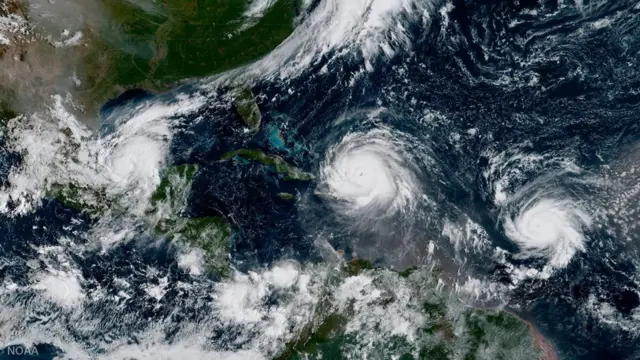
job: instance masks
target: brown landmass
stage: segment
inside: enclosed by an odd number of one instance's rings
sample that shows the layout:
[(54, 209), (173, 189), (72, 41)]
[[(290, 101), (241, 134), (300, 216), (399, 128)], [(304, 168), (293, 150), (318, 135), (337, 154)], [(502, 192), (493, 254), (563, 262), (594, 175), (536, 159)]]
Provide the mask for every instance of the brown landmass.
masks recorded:
[[(20, 25), (4, 31), (3, 35), (9, 40), (8, 44), (0, 45), (0, 101), (10, 105), (13, 110), (19, 113), (30, 113), (42, 107), (49, 106), (53, 95), (59, 95), (65, 98), (70, 95), (66, 108), (89, 126), (94, 127), (98, 125), (96, 110), (77, 96), (83, 81), (80, 72), (82, 53), (87, 46), (86, 40), (80, 34), (90, 26), (90, 21), (96, 20), (89, 17), (64, 13), (71, 12), (75, 8), (87, 7), (90, 2), (68, 1), (57, 8), (60, 12), (48, 17), (50, 13), (40, 14), (30, 10), (35, 9), (42, 11), (41, 7), (48, 4), (40, 4), (39, 0), (26, 1), (7, 0), (0, 5), (0, 16), (9, 17)], [(63, 20), (66, 16), (76, 19), (75, 25)], [(73, 43), (65, 43), (77, 36), (78, 40)]]
[(559, 357), (553, 344), (542, 335), (535, 325), (530, 322), (520, 319), (527, 324), (531, 330), (534, 341), (537, 347), (542, 351), (542, 355), (540, 360), (559, 360)]

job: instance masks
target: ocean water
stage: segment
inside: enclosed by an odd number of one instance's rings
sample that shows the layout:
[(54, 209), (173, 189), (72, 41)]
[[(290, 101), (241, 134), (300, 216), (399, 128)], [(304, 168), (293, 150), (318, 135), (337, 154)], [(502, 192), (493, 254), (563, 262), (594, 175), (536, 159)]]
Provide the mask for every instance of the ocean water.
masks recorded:
[[(640, 132), (638, 120), (638, 5), (627, 1), (326, 1), (306, 3), (308, 14), (294, 34), (270, 55), (241, 69), (185, 85), (165, 94), (151, 96), (143, 90), (129, 92), (105, 105), (101, 134), (91, 134), (79, 125), (68, 125), (82, 152), (76, 165), (60, 165), (58, 157), (31, 159), (19, 152), (51, 136), (49, 130), (25, 132), (21, 145), (7, 150), (24, 167), (0, 164), (7, 204), (2, 223), (2, 270), (6, 278), (0, 300), (9, 311), (2, 324), (13, 342), (49, 344), (71, 357), (142, 358), (191, 356), (195, 358), (271, 358), (302, 329), (305, 317), (311, 317), (323, 291), (318, 283), (330, 278), (333, 256), (363, 258), (382, 268), (437, 267), (447, 288), (474, 307), (502, 306), (535, 325), (565, 359), (637, 359), (640, 316), (637, 149)], [(223, 216), (232, 227), (230, 260), (235, 272), (225, 280), (190, 275), (177, 264), (181, 248), (149, 231), (142, 220), (145, 202), (167, 165), (192, 164), (199, 165), (183, 215), (191, 217)], [(95, 219), (44, 197), (51, 178), (107, 187), (122, 200), (122, 212)], [(257, 161), (221, 161), (222, 155), (234, 149), (260, 149), (314, 175), (311, 181), (289, 180)], [(250, 84), (263, 118), (258, 132), (248, 131), (239, 117), (231, 95), (238, 83)], [(64, 146), (52, 141), (40, 154), (61, 152)], [(24, 183), (30, 172), (41, 175), (38, 183)], [(333, 288), (338, 293), (349, 290), (346, 281)], [(279, 193), (295, 194), (295, 202), (278, 197)], [(365, 289), (369, 280), (357, 278)]]

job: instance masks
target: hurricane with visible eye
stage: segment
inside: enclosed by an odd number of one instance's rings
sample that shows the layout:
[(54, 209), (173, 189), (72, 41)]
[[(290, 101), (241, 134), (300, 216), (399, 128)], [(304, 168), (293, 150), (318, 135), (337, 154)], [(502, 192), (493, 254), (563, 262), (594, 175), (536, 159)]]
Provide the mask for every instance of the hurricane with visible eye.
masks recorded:
[(346, 135), (335, 145), (328, 150), (320, 171), (320, 186), (317, 193), (328, 201), (333, 209), (340, 213), (365, 222), (409, 212), (415, 209), (422, 192), (418, 178), (421, 172), (418, 160), (414, 154), (418, 146), (415, 140), (408, 136), (388, 128), (380, 128), (364, 132), (354, 132)]
[(584, 231), (591, 226), (591, 217), (584, 209), (580, 208), (580, 204), (574, 199), (552, 192), (537, 191), (526, 198), (516, 202), (512, 208), (504, 214), (503, 223), (505, 235), (519, 246), (521, 252), (516, 256), (521, 258), (542, 257), (548, 258), (547, 269), (543, 273), (547, 273), (551, 270), (565, 267), (571, 260), (576, 252), (585, 250), (585, 236)]

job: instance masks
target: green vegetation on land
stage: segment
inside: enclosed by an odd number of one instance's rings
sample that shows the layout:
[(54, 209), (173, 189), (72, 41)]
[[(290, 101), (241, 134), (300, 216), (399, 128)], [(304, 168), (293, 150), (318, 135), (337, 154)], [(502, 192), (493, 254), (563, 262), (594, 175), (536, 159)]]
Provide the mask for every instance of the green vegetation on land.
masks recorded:
[[(205, 262), (210, 272), (219, 275), (225, 275), (228, 270), (228, 254), (230, 246), (231, 227), (223, 217), (208, 217), (190, 218), (183, 216), (193, 179), (198, 169), (198, 165), (188, 164), (167, 168), (159, 185), (151, 196), (149, 207), (146, 212), (147, 219), (155, 232), (184, 245), (202, 250)], [(75, 184), (53, 184), (49, 190), (48, 197), (56, 199), (64, 206), (79, 211), (85, 212), (94, 217), (99, 216), (118, 206), (117, 199), (108, 196), (104, 189), (96, 189)]]
[[(522, 321), (510, 314), (502, 311), (478, 309), (466, 313), (465, 318), (467, 326), (467, 332), (469, 348), (468, 353), (465, 355), (464, 360), (486, 359), (486, 355), (491, 355), (493, 359), (500, 360), (510, 360), (509, 354), (526, 345), (523, 341), (528, 341), (531, 337), (531, 329)], [(477, 356), (482, 353), (484, 356)]]
[(281, 174), (285, 174), (285, 180), (299, 180), (306, 181), (314, 179), (314, 175), (303, 171), (295, 166), (290, 164), (280, 157), (276, 155), (269, 155), (259, 150), (245, 149), (241, 149), (232, 151), (222, 154), (221, 160), (228, 160), (237, 157), (248, 160), (257, 161), (265, 165), (272, 166), (275, 172)]
[(181, 205), (178, 202), (186, 200), (187, 193), (194, 176), (198, 170), (198, 166), (193, 164), (183, 164), (167, 169), (162, 179), (160, 184), (151, 197), (152, 206), (160, 202), (168, 202), (171, 208), (176, 208)]
[(97, 216), (105, 211), (111, 206), (112, 202), (107, 195), (105, 189), (94, 189), (87, 186), (82, 186), (70, 183), (66, 184), (58, 184), (56, 183), (51, 186), (48, 192), (48, 197), (53, 198), (60, 202), (64, 206), (79, 211), (85, 212), (92, 216)]
[[(473, 309), (465, 313), (466, 318), (473, 319), (468, 322), (459, 324), (456, 329), (464, 331), (459, 334), (454, 333), (453, 324), (441, 325), (446, 327), (447, 334), (425, 332), (422, 339), (413, 339), (424, 344), (418, 351), (407, 351), (402, 354), (399, 359), (412, 360), (452, 360), (456, 359), (473, 360), (512, 360), (515, 354), (526, 355), (531, 359), (540, 359), (541, 351), (535, 347), (530, 329), (523, 322), (508, 314), (486, 315), (484, 310)], [(295, 341), (289, 343), (285, 349), (275, 360), (314, 359), (318, 360), (327, 358), (336, 359), (348, 358), (349, 349), (355, 345), (356, 339), (345, 332), (349, 320), (346, 316), (338, 314), (331, 314), (311, 333), (306, 333)], [(399, 336), (397, 339), (390, 339), (386, 347), (386, 351), (393, 347), (399, 350), (412, 348)], [(489, 319), (497, 316), (503, 318), (504, 326), (492, 324)]]
[(295, 166), (290, 164), (280, 157), (276, 155), (268, 155), (259, 150), (245, 149), (241, 149), (232, 151), (222, 154), (221, 160), (228, 160), (237, 157), (248, 160), (257, 161), (265, 165), (272, 166), (275, 172), (281, 174), (285, 175), (285, 180), (299, 180), (306, 181), (314, 179), (313, 175), (301, 170)]
[(373, 269), (373, 266), (371, 262), (367, 260), (363, 259), (354, 259), (352, 260), (347, 262), (345, 265), (346, 272), (351, 276), (356, 276), (360, 274), (363, 270), (366, 270)]
[(209, 272), (218, 275), (226, 275), (228, 272), (228, 257), (230, 244), (229, 240), (231, 233), (231, 228), (224, 218), (220, 217), (202, 217), (198, 218), (189, 218), (163, 219), (155, 229), (158, 232), (166, 236), (190, 247), (202, 250), (205, 263)]
[(348, 321), (347, 318), (339, 314), (332, 314), (324, 318), (318, 325), (307, 327), (299, 337), (287, 344), (284, 351), (277, 357), (273, 360), (285, 360), (304, 359), (305, 355), (316, 354), (322, 354), (325, 358), (334, 359), (339, 359), (342, 353), (340, 348), (343, 342), (336, 341), (336, 336), (343, 332)]
[(277, 194), (280, 199), (292, 201), (297, 199), (297, 196), (294, 194), (283, 192)]
[(245, 125), (249, 127), (252, 131), (256, 131), (259, 129), (261, 122), (261, 113), (254, 96), (250, 88), (246, 87), (238, 90), (235, 99), (235, 106), (238, 113)]
[(147, 212), (155, 224), (155, 231), (190, 247), (202, 249), (205, 262), (210, 272), (219, 275), (226, 275), (228, 270), (228, 255), (230, 244), (231, 227), (223, 217), (210, 217), (188, 218), (181, 215), (185, 208), (193, 179), (198, 170), (198, 166), (194, 164), (185, 164), (168, 168), (155, 192), (151, 196), (151, 207)]
[(409, 276), (419, 269), (418, 268), (417, 266), (413, 266), (413, 267), (408, 268), (398, 272), (398, 273), (400, 276), (405, 278)]
[(279, 0), (259, 18), (248, 18), (243, 15), (248, 2), (233, 0), (159, 0), (155, 2), (148, 0), (129, 1), (125, 0), (102, 0), (113, 21), (110, 26), (100, 29), (98, 33), (86, 34), (89, 45), (85, 53), (85, 76), (87, 80), (86, 88), (95, 103), (99, 104), (126, 88), (139, 87), (150, 89), (162, 89), (182, 79), (212, 75), (246, 64), (263, 56), (273, 49), (292, 33), (296, 14), (296, 0)]
[[(343, 280), (351, 276), (362, 275), (370, 277), (377, 290), (375, 295), (365, 302), (374, 302), (385, 309), (397, 301), (395, 287), (400, 281), (412, 289), (411, 296), (423, 300), (421, 311), (424, 315), (424, 325), (410, 340), (401, 335), (393, 335), (385, 340), (365, 337), (352, 327), (362, 328), (362, 319), (367, 319), (366, 314), (357, 314), (360, 305), (348, 301), (346, 308), (332, 306), (330, 296), (321, 300), (309, 326), (305, 327), (297, 338), (289, 342), (275, 360), (320, 359), (337, 359), (348, 358), (362, 346), (377, 351), (380, 358), (397, 358), (405, 360), (509, 360), (515, 358), (539, 359), (542, 351), (536, 347), (531, 330), (527, 324), (505, 311), (469, 308), (446, 296), (436, 289), (438, 283), (432, 273), (419, 269), (413, 269), (412, 274), (404, 276), (400, 273), (383, 269), (371, 269), (371, 263), (364, 259), (346, 263)], [(368, 324), (369, 331), (376, 331), (378, 324)], [(387, 308), (392, 312), (397, 310)]]

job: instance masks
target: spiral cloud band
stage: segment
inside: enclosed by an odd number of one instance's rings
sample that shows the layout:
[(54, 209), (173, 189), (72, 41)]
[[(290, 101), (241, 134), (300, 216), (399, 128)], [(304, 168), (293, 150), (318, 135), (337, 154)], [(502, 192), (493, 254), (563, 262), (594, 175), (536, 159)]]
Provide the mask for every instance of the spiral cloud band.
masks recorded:
[(328, 199), (333, 207), (341, 213), (364, 219), (390, 216), (413, 209), (420, 192), (420, 187), (416, 177), (419, 170), (414, 157), (410, 152), (412, 145), (410, 139), (387, 128), (351, 133), (343, 137), (340, 143), (330, 148), (324, 161), (321, 165), (320, 178), (322, 186), (321, 195)]
[(548, 265), (556, 269), (565, 267), (576, 252), (584, 250), (585, 237), (583, 231), (591, 226), (591, 218), (586, 212), (578, 207), (571, 199), (545, 196), (546, 194), (538, 193), (519, 205), (516, 210), (503, 218), (505, 234), (521, 248), (521, 257), (547, 257), (549, 261)]

